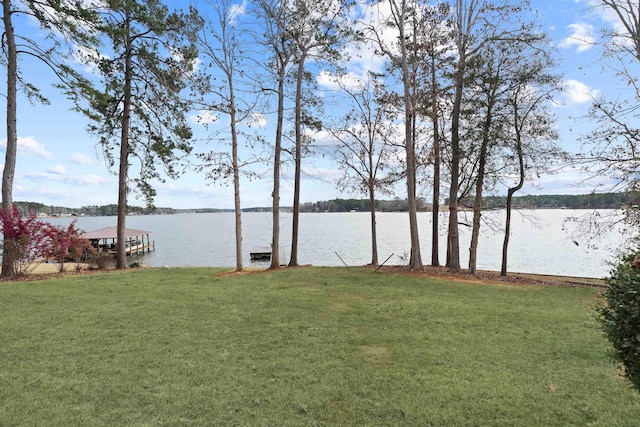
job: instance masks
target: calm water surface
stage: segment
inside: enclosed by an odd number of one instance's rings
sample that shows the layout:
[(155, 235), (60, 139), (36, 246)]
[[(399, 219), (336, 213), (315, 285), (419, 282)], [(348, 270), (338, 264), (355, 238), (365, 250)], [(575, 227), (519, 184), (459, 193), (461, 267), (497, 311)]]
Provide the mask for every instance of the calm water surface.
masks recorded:
[[(538, 210), (514, 214), (509, 250), (509, 271), (589, 277), (602, 277), (608, 274), (612, 257), (624, 238), (614, 230), (597, 238), (595, 248), (570, 235), (575, 224), (565, 222), (566, 217), (582, 215), (586, 212), (567, 210)], [(132, 216), (127, 218), (127, 227), (150, 231), (157, 249), (141, 258), (144, 263), (151, 266), (200, 266), (231, 267), (235, 265), (234, 225), (234, 213), (204, 213), (149, 216)], [(350, 266), (368, 264), (371, 258), (369, 213), (304, 213), (300, 215), (299, 263), (323, 266), (343, 266), (341, 259)], [(402, 264), (410, 249), (408, 213), (379, 213), (377, 219), (380, 263), (390, 256), (388, 264)], [(249, 251), (259, 247), (269, 247), (271, 239), (271, 213), (242, 213), (244, 265), (268, 265), (250, 262)], [(478, 257), (478, 269), (500, 270), (503, 233), (486, 225), (481, 235)], [(419, 213), (420, 239), (423, 261), (426, 265), (430, 262), (431, 213)], [(281, 262), (288, 262), (291, 231), (291, 214), (282, 213), (281, 218)], [(76, 226), (85, 231), (116, 225), (116, 217), (79, 217)], [(467, 267), (470, 227), (460, 226), (461, 265)], [(501, 227), (504, 220), (504, 211), (489, 211), (482, 216), (488, 224)], [(441, 213), (441, 263), (445, 262), (446, 228), (447, 213)], [(63, 225), (70, 223), (71, 218), (54, 218), (52, 222)], [(471, 224), (471, 217), (465, 218), (464, 213), (459, 220)]]

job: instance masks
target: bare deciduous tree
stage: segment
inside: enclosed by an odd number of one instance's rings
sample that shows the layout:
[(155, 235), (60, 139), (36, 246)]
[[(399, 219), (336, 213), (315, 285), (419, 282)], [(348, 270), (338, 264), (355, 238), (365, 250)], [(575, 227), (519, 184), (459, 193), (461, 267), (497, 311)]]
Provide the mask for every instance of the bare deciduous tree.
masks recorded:
[(371, 264), (377, 267), (379, 263), (377, 246), (376, 209), (376, 194), (388, 192), (387, 187), (391, 182), (388, 173), (394, 158), (395, 142), (399, 135), (395, 125), (389, 116), (386, 109), (379, 105), (377, 97), (380, 92), (380, 84), (374, 75), (368, 75), (368, 81), (344, 84), (339, 80), (340, 86), (351, 102), (351, 108), (342, 121), (330, 127), (329, 131), (338, 141), (340, 145), (335, 152), (339, 164), (344, 174), (338, 183), (340, 187), (346, 190), (355, 190), (368, 196), (370, 207), (371, 235)]
[[(460, 257), (458, 207), (458, 201), (462, 196), (460, 192), (463, 182), (461, 174), (461, 165), (465, 152), (462, 142), (464, 117), (463, 102), (465, 96), (470, 96), (467, 89), (469, 74), (476, 59), (484, 47), (499, 40), (523, 40), (532, 37), (532, 23), (522, 23), (521, 17), (528, 8), (529, 4), (528, 0), (513, 2), (502, 0), (455, 0), (454, 33), (454, 53), (456, 58), (452, 80), (454, 93), (451, 116), (451, 132), (449, 168), (450, 172), (449, 213), (447, 255), (447, 265), (451, 271), (460, 271)], [(467, 174), (466, 178), (471, 182), (472, 176)]]
[(292, 4), (292, 19), (288, 26), (287, 31), (290, 36), (295, 47), (295, 56), (294, 61), (298, 67), (295, 73), (295, 84), (294, 131), (295, 135), (294, 154), (295, 169), (294, 174), (294, 193), (292, 223), (292, 239), (289, 266), (298, 266), (299, 217), (303, 145), (304, 135), (304, 127), (314, 121), (309, 117), (304, 117), (304, 106), (303, 87), (305, 79), (306, 62), (310, 59), (328, 61), (335, 60), (339, 55), (338, 47), (342, 44), (349, 31), (343, 24), (349, 1), (343, 0), (337, 1), (329, 0), (294, 0)]
[(225, 181), (231, 176), (234, 194), (236, 272), (244, 269), (242, 250), (242, 220), (240, 182), (243, 164), (239, 157), (240, 132), (238, 128), (239, 124), (251, 117), (254, 112), (256, 100), (247, 94), (239, 99), (237, 85), (242, 77), (246, 78), (247, 74), (243, 67), (247, 53), (238, 37), (240, 32), (236, 27), (236, 8), (232, 0), (219, 0), (210, 4), (215, 14), (213, 22), (208, 22), (199, 34), (198, 43), (201, 56), (215, 72), (213, 78), (207, 82), (205, 89), (213, 98), (205, 96), (205, 99), (199, 102), (206, 112), (212, 111), (223, 114), (229, 118), (229, 130), (222, 139), (230, 138), (231, 152), (218, 152), (200, 153), (199, 157), (205, 162), (198, 169), (207, 171), (207, 177), (215, 181), (220, 180)]
[(398, 33), (392, 44), (385, 40), (382, 30), (386, 27), (379, 28), (369, 27), (368, 31), (379, 52), (388, 58), (391, 63), (391, 67), (399, 70), (402, 87), (402, 93), (399, 97), (402, 101), (402, 109), (404, 113), (404, 139), (407, 195), (411, 249), (409, 261), (411, 269), (419, 269), (423, 267), (420, 244), (416, 202), (417, 192), (417, 168), (415, 132), (417, 117), (416, 106), (417, 102), (416, 61), (415, 48), (419, 21), (418, 6), (416, 0), (390, 0), (386, 2), (390, 7), (390, 16), (385, 25), (394, 29)]
[[(632, 193), (640, 190), (640, 179), (638, 173), (640, 169), (640, 157), (637, 152), (640, 145), (640, 88), (638, 78), (637, 67), (640, 62), (640, 3), (628, 0), (600, 0), (599, 7), (608, 12), (612, 12), (618, 19), (617, 24), (603, 30), (602, 57), (604, 72), (610, 72), (624, 83), (625, 89), (609, 98), (603, 95), (594, 100), (587, 118), (594, 126), (592, 131), (582, 136), (583, 148), (574, 160), (578, 165), (582, 165), (588, 176), (601, 180), (606, 176), (609, 180), (605, 183), (598, 183), (594, 191), (616, 192), (623, 191)], [(640, 209), (630, 208), (625, 211), (625, 221), (634, 227), (640, 225)], [(603, 227), (607, 228), (618, 219), (592, 218), (591, 225), (596, 235)]]
[(543, 172), (549, 172), (554, 164), (566, 156), (557, 144), (558, 135), (554, 126), (555, 117), (548, 108), (553, 94), (558, 90), (560, 77), (551, 73), (553, 63), (545, 50), (527, 50), (522, 53), (530, 52), (519, 63), (519, 67), (513, 75), (508, 104), (511, 139), (505, 147), (507, 153), (503, 158), (511, 161), (506, 170), (518, 176), (511, 183), (507, 190), (505, 231), (502, 252), (501, 275), (507, 276), (508, 248), (510, 233), (513, 195), (523, 187), (527, 177), (536, 176)]
[(423, 60), (418, 59), (424, 74), (423, 95), (418, 98), (418, 110), (424, 115), (428, 116), (431, 123), (432, 140), (429, 163), (433, 164), (432, 189), (432, 215), (431, 266), (440, 266), (439, 251), (439, 220), (442, 174), (441, 168), (443, 151), (445, 143), (445, 135), (441, 129), (444, 118), (444, 113), (449, 95), (445, 82), (445, 74), (450, 73), (451, 57), (448, 52), (450, 47), (451, 33), (452, 29), (450, 24), (451, 10), (449, 3), (440, 3), (436, 5), (423, 5), (422, 18), (417, 40), (417, 44), (413, 47)]
[(275, 88), (261, 87), (264, 92), (274, 92), (276, 97), (276, 128), (273, 159), (272, 226), (271, 259), (270, 269), (279, 269), (280, 263), (280, 182), (285, 103), (287, 76), (290, 68), (293, 64), (296, 48), (287, 27), (293, 23), (293, 16), (289, 3), (278, 0), (257, 0), (256, 16), (263, 22), (264, 27), (258, 41), (267, 49), (267, 53), (270, 57), (266, 70), (272, 78)]

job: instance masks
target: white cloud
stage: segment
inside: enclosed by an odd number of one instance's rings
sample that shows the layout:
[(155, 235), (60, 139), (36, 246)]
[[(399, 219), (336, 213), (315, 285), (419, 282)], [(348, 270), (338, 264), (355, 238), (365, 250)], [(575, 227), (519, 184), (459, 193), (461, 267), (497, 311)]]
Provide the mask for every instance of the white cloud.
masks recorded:
[(571, 30), (571, 34), (560, 43), (560, 47), (567, 48), (576, 47), (578, 52), (583, 52), (589, 50), (594, 44), (596, 40), (595, 36), (593, 35), (594, 29), (592, 25), (585, 23), (576, 23), (574, 24), (570, 24), (567, 28)]
[[(197, 58), (192, 59), (190, 64), (190, 68), (184, 73), (186, 76), (190, 76), (197, 72), (204, 63), (199, 57), (195, 57)], [(171, 49), (171, 56), (173, 60), (179, 63), (184, 63), (184, 56), (182, 52), (183, 51)]]
[[(156, 206), (166, 206), (190, 208), (195, 208), (213, 206), (223, 208), (233, 208), (233, 196), (232, 189), (228, 187), (211, 185), (202, 185), (198, 183), (177, 185), (175, 182), (166, 182), (164, 183), (157, 183), (154, 187), (158, 192), (156, 199)], [(250, 193), (248, 192), (243, 195), (243, 204), (247, 203), (247, 197)]]
[(60, 176), (66, 175), (67, 172), (63, 165), (58, 164), (48, 169), (47, 172), (48, 172), (55, 175), (62, 175)]
[[(389, 60), (386, 54), (383, 55), (383, 51), (390, 52), (395, 56), (401, 55), (398, 44), (399, 33), (395, 25), (388, 25), (392, 21), (393, 14), (390, 2), (371, 2), (364, 0), (357, 0), (357, 6), (351, 9), (349, 25), (356, 31), (362, 31), (368, 34), (366, 42), (348, 44), (345, 52), (349, 59), (348, 64), (348, 72), (364, 81), (368, 72), (383, 73), (386, 65)], [(453, 47), (452, 42), (444, 42), (439, 48), (442, 52), (446, 52)], [(430, 2), (424, 2), (429, 3), (418, 7), (423, 10), (437, 8)], [(411, 28), (405, 28), (405, 36), (411, 37)], [(445, 26), (443, 21), (439, 26)]]
[(348, 73), (342, 76), (337, 76), (326, 70), (321, 72), (318, 76), (316, 80), (320, 88), (325, 88), (331, 90), (337, 91), (341, 89), (341, 86), (350, 89), (354, 89), (363, 86), (362, 79), (353, 73)]
[(590, 102), (599, 96), (600, 92), (599, 90), (591, 88), (585, 84), (579, 81), (570, 79), (563, 82), (563, 89), (562, 94), (568, 103), (573, 104), (582, 104)]
[(76, 153), (72, 153), (71, 157), (71, 161), (75, 164), (80, 165), (91, 165), (96, 164), (96, 161), (90, 157), (82, 153), (74, 152)]
[(196, 57), (192, 62), (192, 73), (196, 72), (200, 70), (204, 63), (205, 62), (198, 57)]
[(215, 123), (220, 119), (214, 112), (207, 110), (202, 110), (196, 115), (191, 115), (189, 118), (192, 123), (199, 124), (205, 126), (209, 124)]
[(332, 145), (336, 143), (336, 139), (328, 130), (322, 129), (318, 131), (311, 129), (305, 129), (305, 134), (310, 138), (318, 145), (323, 146), (327, 146)]
[[(18, 149), (18, 154), (23, 155), (33, 155), (47, 159), (53, 158), (53, 154), (46, 149), (44, 144), (37, 142), (33, 137), (29, 136), (27, 137), (18, 137), (17, 141)], [(0, 140), (0, 146), (6, 150), (7, 142), (7, 138)]]
[[(617, 31), (625, 33), (627, 32), (618, 15), (610, 6), (603, 6), (602, 1), (598, 0), (588, 0), (587, 2), (592, 12), (603, 21), (613, 27)], [(627, 14), (624, 19), (633, 21), (637, 19), (636, 17)], [(630, 8), (630, 10), (637, 12), (637, 5)], [(620, 10), (621, 11), (628, 9), (623, 6)]]
[(53, 188), (46, 185), (42, 185), (34, 188), (25, 188), (15, 189), (14, 194), (15, 192), (16, 199), (20, 198), (26, 200), (37, 200), (43, 203), (49, 204), (53, 200), (59, 200), (68, 196), (68, 190), (58, 187)]
[(64, 174), (54, 168), (49, 169), (46, 173), (28, 173), (23, 176), (30, 181), (39, 182), (60, 182), (75, 186), (98, 185), (108, 182), (105, 178), (97, 175), (86, 175), (74, 176), (66, 175), (66, 169)]
[(615, 34), (609, 41), (618, 48), (622, 48), (626, 55), (628, 49), (634, 50), (634, 37), (630, 34), (628, 29), (621, 19), (617, 12), (622, 13), (624, 22), (631, 23), (637, 22), (639, 10), (639, 4), (632, 2), (625, 3), (617, 6), (620, 8), (616, 11), (611, 6), (604, 6), (602, 1), (594, 0), (589, 0), (589, 4), (595, 13), (604, 23), (607, 28), (603, 31), (607, 34)]
[(588, 193), (597, 188), (607, 189), (615, 186), (615, 181), (612, 177), (580, 170), (573, 167), (562, 169), (561, 173), (544, 175), (540, 177), (533, 183), (529, 183), (523, 191), (527, 191), (533, 194), (574, 194), (576, 195)]
[[(353, 30), (363, 30), (367, 28), (376, 28), (380, 39), (384, 45), (394, 51), (397, 39), (397, 30), (390, 26), (385, 25), (391, 14), (390, 5), (386, 2), (382, 2), (375, 5), (370, 5), (366, 2), (361, 2), (358, 7), (354, 9), (354, 14), (350, 17), (357, 20)], [(378, 48), (372, 43), (360, 43), (358, 44), (351, 44), (347, 49), (347, 53), (350, 58), (350, 70), (360, 75), (364, 75), (369, 71), (378, 72), (382, 72), (387, 59), (378, 54)]]
[(265, 127), (268, 123), (267, 117), (260, 113), (254, 113), (252, 116), (251, 120), (247, 122), (248, 127), (260, 128)]
[(323, 71), (317, 76), (316, 81), (321, 88), (325, 88), (333, 90), (339, 90), (339, 87), (337, 83), (337, 77), (328, 71)]
[(99, 61), (105, 59), (109, 59), (109, 56), (101, 53), (96, 49), (90, 48), (80, 45), (74, 45), (73, 58), (78, 64), (82, 64), (84, 69), (87, 73), (95, 75), (99, 75), (100, 73), (98, 66)]
[(194, 184), (183, 186), (178, 186), (172, 183), (158, 183), (155, 187), (159, 192), (161, 191), (165, 194), (181, 195), (186, 196), (190, 195), (201, 196), (210, 196), (220, 194), (227, 194), (228, 192), (223, 188), (204, 185), (194, 185)]
[(344, 173), (337, 168), (308, 168), (304, 171), (306, 179), (311, 179), (331, 183), (333, 183), (339, 179)]
[(236, 4), (232, 5), (229, 11), (228, 17), (229, 21), (229, 24), (233, 26), (236, 25), (238, 17), (244, 15), (246, 12), (247, 0), (242, 0), (244, 1), (240, 4)]
[(27, 173), (23, 176), (27, 179), (33, 181), (61, 181), (64, 179), (61, 175), (49, 172), (43, 173), (40, 172), (36, 173)]
[(104, 177), (92, 174), (88, 175), (84, 175), (73, 177), (69, 177), (65, 182), (70, 184), (81, 185), (98, 185), (106, 183), (108, 181)]

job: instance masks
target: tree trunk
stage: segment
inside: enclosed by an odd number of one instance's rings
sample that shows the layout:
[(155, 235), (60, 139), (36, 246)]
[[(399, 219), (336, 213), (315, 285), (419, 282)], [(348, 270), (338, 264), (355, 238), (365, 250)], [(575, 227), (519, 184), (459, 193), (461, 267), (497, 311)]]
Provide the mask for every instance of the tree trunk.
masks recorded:
[(508, 191), (506, 203), (506, 211), (505, 232), (502, 249), (502, 260), (500, 276), (507, 276), (508, 251), (508, 247), (510, 235), (511, 218), (512, 202), (513, 194), (516, 192), (511, 188), (509, 188)]
[(302, 88), (304, 68), (304, 64), (306, 59), (307, 51), (303, 50), (299, 59), (298, 66), (296, 84), (295, 113), (295, 157), (294, 192), (293, 207), (291, 251), (289, 267), (298, 266), (298, 244), (299, 222), (300, 189), (301, 181), (301, 165), (302, 143)]
[(432, 112), (433, 136), (433, 160), (434, 164), (433, 175), (432, 221), (432, 244), (431, 265), (436, 267), (440, 265), (439, 256), (439, 221), (440, 199), (440, 169), (441, 155), (440, 138), (438, 122), (437, 89), (437, 82), (435, 58), (432, 56), (431, 72), (432, 70)]
[(409, 70), (409, 58), (406, 45), (405, 30), (405, 23), (406, 5), (403, 1), (400, 7), (394, 4), (396, 8), (395, 14), (398, 21), (398, 25), (401, 55), (402, 76), (404, 92), (403, 100), (405, 105), (405, 146), (407, 169), (407, 196), (410, 230), (411, 247), (410, 262), (410, 268), (416, 270), (422, 269), (423, 265), (422, 263), (417, 216), (416, 195), (416, 174), (415, 143), (413, 138), (415, 114), (413, 99), (411, 91), (411, 74)]
[[(422, 269), (423, 265), (422, 263), (417, 216), (416, 195), (416, 173), (415, 154), (412, 137), (407, 136), (406, 146), (407, 168), (407, 185), (409, 218), (410, 226), (411, 248), (411, 260), (410, 265), (411, 269)], [(408, 124), (406, 128), (406, 132), (411, 132), (411, 121), (409, 117)]]
[(274, 152), (273, 191), (272, 195), (273, 199), (272, 212), (272, 230), (271, 258), (270, 269), (276, 269), (280, 268), (279, 246), (280, 224), (279, 220), (280, 182), (281, 148), (283, 127), (284, 105), (284, 88), (285, 72), (284, 67), (279, 71), (278, 82), (278, 105), (275, 147)]
[(451, 179), (449, 195), (449, 212), (448, 235), (448, 256), (447, 263), (448, 267), (452, 272), (456, 272), (460, 271), (460, 257), (459, 240), (458, 217), (458, 200), (459, 180), (460, 154), (459, 128), (463, 86), (463, 78), (464, 68), (459, 64), (459, 69), (456, 75), (455, 94), (452, 112), (451, 141)]
[(232, 152), (234, 196), (235, 230), (236, 262), (236, 267), (235, 271), (239, 272), (243, 270), (242, 239), (241, 203), (240, 194), (240, 178), (238, 154), (238, 141), (236, 123), (236, 110), (232, 76), (229, 80), (230, 98), (230, 119), (232, 142)]
[(515, 131), (516, 139), (516, 152), (518, 157), (519, 167), (519, 180), (517, 185), (508, 189), (506, 209), (505, 235), (503, 242), (502, 255), (501, 276), (507, 276), (508, 248), (510, 233), (512, 202), (513, 195), (523, 187), (525, 177), (524, 162), (522, 146), (521, 132), (519, 122), (517, 105), (514, 114)]
[(127, 198), (128, 164), (129, 144), (129, 135), (131, 103), (132, 57), (132, 41), (130, 37), (130, 18), (128, 15), (125, 22), (125, 29), (127, 40), (127, 45), (125, 49), (125, 81), (121, 132), (120, 149), (118, 197), (117, 220), (117, 228), (116, 269), (122, 269), (126, 267), (126, 220)]
[[(13, 204), (12, 193), (15, 171), (17, 155), (17, 52), (11, 9), (11, 1), (3, 0), (3, 20), (5, 32), (5, 41), (7, 52), (7, 82), (6, 125), (7, 137), (5, 161), (2, 179), (2, 208), (6, 213), (11, 209)], [(9, 248), (13, 245), (4, 244), (3, 249), (2, 267), (1, 276), (4, 278), (10, 278), (15, 276), (15, 253)]]
[(371, 231), (372, 253), (372, 258), (371, 262), (372, 266), (377, 267), (379, 263), (378, 257), (377, 242), (376, 210), (375, 205), (375, 189), (372, 180), (370, 180), (369, 189), (370, 210), (371, 224)]
[(452, 272), (460, 272), (460, 257), (458, 211), (458, 201), (461, 151), (460, 146), (460, 120), (465, 72), (467, 65), (467, 51), (470, 31), (475, 20), (474, 11), (479, 5), (477, 1), (467, 2), (463, 0), (455, 0), (457, 27), (455, 37), (456, 48), (458, 56), (458, 61), (454, 78), (454, 96), (451, 120), (451, 160), (450, 167), (451, 183), (449, 193), (449, 208), (447, 265)]
[(497, 85), (491, 85), (487, 101), (487, 109), (482, 131), (482, 141), (479, 156), (473, 212), (473, 221), (471, 242), (469, 250), (469, 272), (475, 276), (477, 273), (477, 251), (478, 247), (481, 222), (483, 195), (483, 191), (485, 172), (490, 141), (489, 141), (495, 95), (497, 89)]
[(434, 182), (432, 204), (432, 244), (431, 265), (435, 267), (440, 266), (439, 255), (439, 216), (440, 204), (439, 206), (440, 192), (439, 184), (440, 176), (440, 172), (439, 167), (434, 167)]
[(446, 255), (445, 266), (448, 267), (450, 263), (449, 264), (450, 254), (450, 242), (448, 238), (447, 237), (446, 246)]
[(473, 210), (473, 220), (471, 241), (469, 251), (469, 273), (476, 275), (477, 273), (477, 252), (479, 240), (479, 235), (481, 223), (483, 192), (483, 185), (484, 181), (487, 150), (487, 143), (486, 138), (483, 138), (479, 162), (478, 176), (476, 182), (475, 196)]

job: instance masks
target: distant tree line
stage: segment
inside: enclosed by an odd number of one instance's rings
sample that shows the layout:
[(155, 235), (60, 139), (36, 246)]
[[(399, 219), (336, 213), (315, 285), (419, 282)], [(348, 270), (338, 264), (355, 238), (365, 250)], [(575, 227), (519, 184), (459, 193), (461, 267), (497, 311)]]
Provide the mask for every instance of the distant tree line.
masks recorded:
[[(572, 195), (530, 195), (514, 197), (513, 202), (513, 208), (526, 209), (562, 208), (573, 209), (614, 209), (640, 205), (640, 194), (633, 192)], [(80, 208), (75, 208), (47, 205), (36, 202), (16, 202), (15, 204), (19, 212), (24, 216), (32, 214), (44, 214), (49, 216), (72, 215), (103, 216), (117, 216), (117, 204), (84, 206)], [(300, 212), (369, 212), (371, 208), (369, 199), (337, 199), (304, 203), (300, 204)], [(127, 214), (142, 215), (157, 214), (230, 212), (234, 209), (199, 208), (195, 209), (177, 209), (165, 207), (149, 207), (127, 206)], [(389, 200), (375, 200), (374, 208), (379, 212), (408, 212), (408, 200), (397, 198)], [(505, 207), (506, 197), (498, 196), (488, 196), (484, 198), (483, 209), (497, 209)], [(417, 198), (416, 202), (418, 211), (431, 211), (433, 206), (422, 198)], [(243, 208), (243, 212), (270, 212), (272, 207)], [(472, 206), (472, 201), (464, 199), (460, 202), (462, 206)], [(291, 206), (284, 206), (279, 209), (284, 212), (291, 212)]]
[[(79, 208), (73, 208), (58, 206), (47, 205), (36, 202), (24, 202), (20, 201), (15, 203), (16, 208), (23, 217), (42, 214), (49, 216), (80, 215), (95, 216), (117, 216), (118, 204), (111, 204), (99, 206), (86, 206)], [(136, 214), (140, 215), (155, 214), (166, 214), (175, 213), (177, 210), (170, 208), (157, 208), (155, 207), (149, 208), (134, 206), (127, 206), (127, 214)]]
[[(585, 194), (581, 195), (530, 195), (514, 197), (513, 202), (513, 208), (523, 209), (527, 208), (534, 209), (554, 208), (581, 209), (616, 209), (624, 207), (640, 205), (640, 194), (623, 192), (619, 193)], [(301, 212), (345, 212), (356, 211), (369, 212), (371, 202), (367, 199), (335, 199), (326, 201), (309, 202), (301, 205)], [(375, 200), (375, 209), (379, 212), (405, 212), (409, 209), (407, 201), (396, 198), (392, 200)], [(483, 202), (483, 209), (495, 209), (504, 208), (506, 204), (506, 197), (500, 196), (486, 196)], [(421, 198), (417, 198), (418, 211), (431, 211), (433, 206)], [(464, 207), (472, 208), (473, 202), (464, 198), (460, 204)]]
[[(515, 197), (513, 199), (513, 208), (556, 208), (579, 209), (616, 209), (624, 207), (635, 206), (640, 204), (640, 195), (635, 192), (622, 192), (618, 193), (595, 193), (579, 195), (530, 195)], [(506, 197), (496, 196), (488, 196), (484, 198), (483, 207), (487, 209), (504, 208), (506, 203)]]
[[(300, 212), (348, 212), (352, 211), (369, 212), (371, 207), (370, 199), (334, 199), (334, 200), (310, 202), (301, 204)], [(402, 200), (397, 197), (392, 200), (375, 200), (375, 209), (379, 212), (408, 212), (408, 203), (406, 199)], [(423, 199), (417, 198), (418, 210), (425, 210), (429, 207)]]

